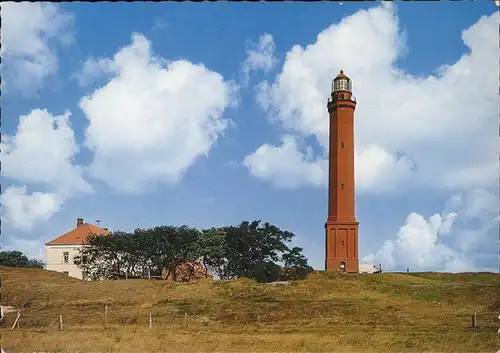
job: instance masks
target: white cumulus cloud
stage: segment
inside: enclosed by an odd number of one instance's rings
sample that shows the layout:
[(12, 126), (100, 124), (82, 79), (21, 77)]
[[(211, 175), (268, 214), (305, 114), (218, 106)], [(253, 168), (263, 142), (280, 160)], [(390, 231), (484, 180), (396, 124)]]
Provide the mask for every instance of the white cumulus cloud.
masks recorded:
[(395, 239), (386, 240), (379, 250), (374, 254), (367, 255), (364, 259), (381, 263), (386, 270), (402, 270), (408, 267), (414, 271), (435, 270), (453, 272), (473, 271), (486, 269), (480, 262), (485, 260), (487, 256), (498, 255), (496, 250), (498, 239), (499, 208), (498, 193), (482, 189), (474, 189), (470, 191), (455, 194), (448, 200), (445, 210), (440, 214), (436, 213), (428, 219), (417, 213), (412, 213), (408, 216), (405, 225), (401, 227)]
[(3, 191), (1, 198), (2, 204), (4, 208), (3, 217), (16, 228), (23, 231), (30, 231), (36, 223), (48, 221), (54, 214), (60, 210), (63, 202), (57, 194), (53, 193), (36, 192), (28, 193), (26, 186), (19, 187), (11, 186)]
[(80, 71), (73, 74), (73, 76), (81, 87), (84, 87), (92, 83), (103, 76), (112, 72), (112, 66), (113, 62), (106, 58), (96, 58), (90, 57), (84, 62)]
[[(451, 65), (440, 67), (437, 75), (413, 76), (396, 67), (395, 61), (408, 52), (404, 34), (400, 29), (394, 5), (385, 3), (367, 10), (361, 10), (320, 32), (315, 42), (303, 47), (297, 44), (289, 50), (282, 68), (274, 82), (264, 81), (258, 84), (257, 100), (266, 111), (271, 121), (278, 121), (289, 134), (316, 138), (323, 149), (310, 163), (327, 158), (329, 117), (326, 106), (332, 80), (342, 68), (353, 80), (353, 90), (358, 102), (355, 118), (356, 155), (356, 176), (358, 191), (363, 192), (393, 191), (408, 183), (422, 187), (454, 190), (495, 185), (498, 177), (498, 138), (497, 134), (498, 98), (499, 49), (497, 44), (498, 13), (482, 17), (473, 25), (462, 32), (462, 40), (469, 50)], [(280, 173), (281, 165), (266, 164), (268, 160), (262, 152), (258, 158), (252, 158), (251, 169), (266, 169), (266, 180), (272, 180), (271, 173)], [(311, 180), (318, 180), (304, 175), (301, 184), (311, 184)], [(290, 163), (297, 159), (290, 158)]]
[(174, 183), (179, 181), (185, 172), (199, 157), (207, 155), (218, 139), (228, 126), (229, 121), (223, 118), (224, 111), (236, 102), (235, 96), (236, 88), (232, 82), (225, 81), (221, 75), (200, 64), (195, 64), (185, 60), (168, 61), (153, 54), (150, 42), (142, 34), (133, 34), (131, 44), (118, 50), (112, 59), (108, 60), (106, 65), (112, 72), (112, 78), (103, 86), (81, 99), (80, 106), (89, 121), (89, 125), (86, 131), (86, 146), (93, 151), (94, 157), (89, 169), (90, 174), (94, 177), (102, 180), (115, 189), (125, 192), (138, 192), (144, 190), (150, 183), (159, 182)]
[(69, 123), (70, 112), (66, 112), (59, 116), (54, 116), (46, 110), (34, 109), (29, 114), (21, 116), (15, 135), (3, 135), (1, 145), (3, 170), (3, 175), (12, 179), (27, 183), (47, 184), (57, 188), (64, 193), (76, 191), (89, 191), (90, 187), (83, 178), (81, 168), (72, 164), (73, 160), (79, 149), (75, 139), (74, 133)]
[[(443, 218), (449, 215), (445, 215), (435, 214), (426, 220), (422, 215), (415, 213), (411, 213), (408, 217), (404, 226), (400, 228), (396, 240), (387, 240), (374, 257), (379, 262), (383, 264), (383, 268), (390, 270), (408, 267), (413, 270), (427, 270), (431, 268), (445, 269), (450, 261), (453, 262), (461, 258), (460, 254), (454, 251), (448, 246), (438, 241), (438, 234), (443, 224)], [(445, 227), (449, 228), (449, 224)]]
[(288, 135), (283, 137), (281, 145), (277, 147), (267, 144), (262, 145), (252, 154), (246, 157), (243, 164), (249, 169), (250, 173), (256, 177), (270, 182), (276, 186), (282, 188), (293, 188), (306, 182), (312, 185), (323, 185), (325, 182), (325, 170), (328, 166), (326, 161), (322, 160), (316, 161), (311, 157), (312, 153), (310, 149), (299, 151), (296, 139), (292, 136)]
[(20, 91), (26, 95), (32, 94), (42, 86), (43, 82), (47, 77), (56, 73), (58, 69), (58, 60), (55, 45), (60, 44), (65, 45), (70, 44), (73, 39), (72, 27), (74, 19), (72, 14), (62, 11), (57, 4), (29, 2), (16, 3), (12, 2), (5, 2), (1, 4), (2, 16), (1, 36), (2, 40), (1, 54), (2, 58), (2, 89), (9, 91)]
[(260, 36), (258, 43), (251, 43), (247, 51), (247, 58), (243, 64), (242, 69), (244, 76), (245, 81), (248, 81), (250, 71), (262, 70), (265, 72), (269, 72), (276, 64), (278, 60), (275, 54), (276, 47), (273, 39), (272, 35), (265, 33)]
[(66, 198), (78, 193), (92, 192), (91, 186), (83, 179), (81, 167), (74, 165), (74, 158), (79, 149), (76, 143), (73, 131), (69, 123), (69, 111), (59, 116), (54, 116), (46, 110), (34, 109), (28, 114), (20, 117), (15, 135), (3, 135), (0, 147), (2, 154), (2, 167), (3, 176), (15, 181), (39, 187), (48, 188), (52, 192), (38, 192), (28, 193), (25, 185), (21, 187), (11, 186), (4, 190), (2, 196), (2, 205), (4, 209), (4, 219), (18, 229), (29, 230), (37, 221), (47, 221), (54, 213), (58, 211)]

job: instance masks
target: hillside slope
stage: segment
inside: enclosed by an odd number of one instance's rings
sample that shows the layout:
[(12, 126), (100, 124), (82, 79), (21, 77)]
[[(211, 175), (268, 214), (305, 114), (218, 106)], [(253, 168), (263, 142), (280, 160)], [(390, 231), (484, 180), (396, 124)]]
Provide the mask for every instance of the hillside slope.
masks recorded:
[[(54, 352), (182, 352), (218, 351), (259, 352), (414, 352), (493, 352), (500, 348), (500, 342), (496, 331), (500, 325), (500, 275), (488, 273), (462, 274), (417, 273), (409, 274), (355, 275), (342, 276), (325, 273), (314, 273), (306, 280), (294, 282), (288, 286), (275, 286), (242, 279), (231, 281), (203, 281), (195, 283), (176, 283), (160, 281), (136, 280), (86, 283), (45, 270), (0, 268), (2, 283), (2, 305), (10, 305), (21, 310), (20, 328), (10, 331), (16, 313), (9, 313), (2, 327), (2, 346), (9, 352), (49, 351)], [(475, 308), (478, 314), (478, 330), (468, 329)], [(64, 331), (58, 331), (60, 313), (64, 321)], [(153, 328), (148, 328), (148, 312), (152, 312)], [(108, 305), (107, 324), (104, 319), (104, 307)]]

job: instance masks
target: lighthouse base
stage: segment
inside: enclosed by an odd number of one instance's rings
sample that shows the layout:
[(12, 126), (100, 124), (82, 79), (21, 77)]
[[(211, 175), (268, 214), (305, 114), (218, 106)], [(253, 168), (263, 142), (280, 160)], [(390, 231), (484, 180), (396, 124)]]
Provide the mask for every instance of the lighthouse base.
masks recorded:
[(359, 273), (358, 244), (358, 228), (359, 222), (346, 222), (330, 221), (325, 224), (326, 242), (325, 271), (337, 271), (349, 273)]

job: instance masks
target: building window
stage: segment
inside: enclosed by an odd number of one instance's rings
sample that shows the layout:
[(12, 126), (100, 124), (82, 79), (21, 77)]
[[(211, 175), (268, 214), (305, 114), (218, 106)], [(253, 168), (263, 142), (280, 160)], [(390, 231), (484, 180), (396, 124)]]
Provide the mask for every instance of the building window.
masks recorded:
[(62, 272), (64, 276), (69, 276), (69, 272), (68, 271), (64, 271)]
[(69, 264), (69, 252), (63, 252), (63, 263), (67, 264), (68, 262)]
[(341, 148), (344, 148), (344, 143), (341, 143)]

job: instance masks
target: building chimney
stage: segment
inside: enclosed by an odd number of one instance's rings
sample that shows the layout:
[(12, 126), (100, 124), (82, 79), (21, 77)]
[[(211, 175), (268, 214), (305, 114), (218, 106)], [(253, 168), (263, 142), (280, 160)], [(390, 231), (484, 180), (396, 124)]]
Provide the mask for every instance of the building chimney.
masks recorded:
[(83, 225), (83, 218), (77, 218), (77, 227), (81, 227), (79, 226)]

